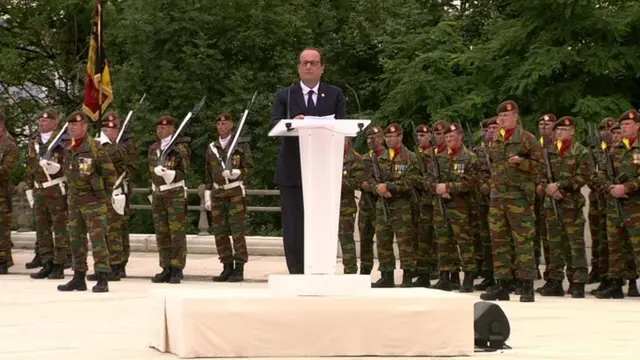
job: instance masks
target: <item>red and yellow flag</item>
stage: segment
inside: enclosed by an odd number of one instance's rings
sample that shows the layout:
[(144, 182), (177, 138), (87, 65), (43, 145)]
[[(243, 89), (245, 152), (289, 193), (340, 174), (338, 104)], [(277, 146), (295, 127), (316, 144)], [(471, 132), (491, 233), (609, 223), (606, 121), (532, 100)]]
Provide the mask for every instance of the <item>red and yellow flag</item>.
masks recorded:
[(89, 49), (86, 82), (83, 103), (83, 110), (93, 121), (97, 121), (105, 111), (113, 100), (113, 93), (108, 64), (104, 53), (102, 11), (102, 0), (96, 0), (95, 4), (94, 17), (92, 21), (92, 30)]

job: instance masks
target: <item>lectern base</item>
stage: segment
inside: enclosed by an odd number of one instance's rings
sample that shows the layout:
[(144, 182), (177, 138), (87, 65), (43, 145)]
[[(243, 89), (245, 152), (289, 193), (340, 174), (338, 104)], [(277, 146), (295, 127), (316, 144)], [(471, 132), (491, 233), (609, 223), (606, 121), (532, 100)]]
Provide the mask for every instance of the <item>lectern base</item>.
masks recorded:
[(269, 275), (268, 282), (269, 290), (279, 295), (300, 296), (362, 296), (371, 293), (371, 277), (368, 275), (336, 275), (332, 274), (322, 275), (280, 275), (275, 274)]

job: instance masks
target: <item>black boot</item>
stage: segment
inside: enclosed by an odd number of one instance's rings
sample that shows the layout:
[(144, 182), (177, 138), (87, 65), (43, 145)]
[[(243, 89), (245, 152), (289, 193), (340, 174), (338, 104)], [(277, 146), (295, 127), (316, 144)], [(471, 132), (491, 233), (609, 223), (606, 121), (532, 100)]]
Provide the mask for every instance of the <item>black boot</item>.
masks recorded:
[[(573, 293), (574, 284), (573, 280), (568, 280), (569, 284), (569, 286), (566, 292), (566, 294), (570, 294), (569, 295)], [(562, 285), (562, 282), (561, 283)]]
[(182, 271), (181, 269), (172, 267), (171, 269), (169, 281), (167, 281), (171, 284), (180, 284), (183, 277)]
[(42, 268), (37, 272), (29, 275), (33, 279), (43, 279), (47, 278), (52, 271), (53, 269), (53, 265), (52, 261), (49, 261), (42, 264)]
[(8, 274), (8, 270), (9, 266), (8, 263), (0, 263), (0, 275), (6, 275)]
[(120, 275), (120, 264), (112, 264), (114, 265), (110, 265), (111, 270), (107, 274), (107, 280), (110, 281), (119, 281), (121, 280)]
[(597, 288), (590, 291), (590, 295), (592, 295), (594, 296), (599, 292), (603, 290), (608, 287), (608, 280), (607, 278), (603, 278)]
[(572, 298), (585, 298), (585, 284), (583, 283), (574, 283), (571, 295)]
[(94, 273), (87, 275), (86, 281), (87, 280), (88, 281), (97, 281), (98, 279), (97, 275), (94, 271)]
[(458, 271), (454, 271), (456, 272), (451, 272), (450, 277), (451, 290), (459, 290), (461, 286), (460, 276), (460, 272)]
[(549, 287), (552, 284), (550, 280), (545, 280), (547, 281), (543, 284), (544, 285), (535, 289), (535, 292), (540, 293), (545, 289)]
[(452, 291), (452, 285), (450, 279), (452, 274), (448, 271), (442, 271), (441, 270), (440, 275), (438, 282), (433, 286), (434, 289), (446, 291)]
[(624, 293), (622, 289), (622, 279), (608, 279), (606, 287), (600, 291), (596, 293), (596, 298), (601, 299), (624, 299)]
[(405, 288), (412, 287), (413, 287), (413, 279), (415, 276), (415, 271), (403, 270), (403, 273), (402, 282), (400, 286)]
[(162, 271), (162, 272), (155, 274), (155, 276), (150, 280), (154, 283), (165, 283), (169, 281), (171, 274), (171, 269), (168, 267), (164, 267)]
[(86, 272), (74, 271), (74, 275), (72, 279), (67, 283), (63, 285), (58, 285), (57, 290), (60, 291), (66, 292), (75, 290), (80, 291), (86, 291), (87, 287), (85, 279), (86, 275)]
[(29, 262), (25, 264), (25, 268), (28, 269), (34, 269), (43, 266), (41, 259), (37, 251), (33, 259)]
[(228, 276), (227, 282), (240, 282), (244, 281), (244, 263), (235, 262), (235, 266), (233, 271), (229, 277)]
[(490, 287), (495, 285), (495, 280), (493, 276), (493, 271), (486, 271), (484, 277), (484, 278), (481, 283), (474, 285), (474, 290), (479, 291), (484, 291)]
[(372, 288), (391, 288), (395, 287), (394, 272), (392, 271), (384, 271), (386, 272), (381, 272), (381, 276), (379, 280), (371, 284)]
[(632, 297), (640, 297), (640, 294), (638, 290), (637, 284), (637, 280), (635, 279), (630, 279), (629, 282), (627, 296)]
[(561, 280), (548, 280), (549, 286), (541, 290), (540, 295), (546, 297), (563, 297), (565, 294)]
[(429, 288), (431, 287), (430, 280), (429, 272), (427, 271), (428, 272), (421, 273), (417, 275), (417, 279), (412, 283), (412, 287), (422, 287)]
[(361, 265), (360, 272), (361, 275), (370, 275), (372, 270), (370, 267), (365, 267)]
[(226, 263), (228, 264), (223, 264), (223, 269), (219, 276), (213, 276), (212, 281), (217, 282), (223, 282), (227, 281), (229, 277), (230, 277), (234, 270), (234, 264), (232, 263)]
[(97, 281), (96, 285), (92, 287), (92, 292), (96, 293), (100, 293), (109, 292), (108, 282), (108, 278), (110, 273), (104, 272), (95, 272), (96, 277)]
[(521, 293), (519, 301), (522, 302), (535, 302), (535, 294), (533, 286), (533, 280), (521, 280), (522, 288), (522, 293)]
[(482, 300), (489, 301), (494, 301), (498, 300), (503, 301), (509, 301), (510, 299), (509, 291), (510, 285), (508, 280), (497, 280), (495, 285), (488, 288), (486, 292), (481, 294), (480, 297)]
[(473, 273), (469, 272), (464, 272), (464, 277), (462, 285), (460, 288), (459, 292), (462, 293), (470, 293), (474, 291), (473, 284), (474, 279), (473, 277)]
[(53, 266), (52, 270), (48, 276), (46, 277), (49, 279), (64, 279), (64, 266), (61, 264), (53, 264)]
[(600, 271), (598, 265), (593, 265), (590, 272), (588, 276), (588, 284), (591, 284), (600, 282), (601, 274), (600, 276)]
[(119, 275), (121, 279), (125, 278), (127, 277), (126, 268), (127, 263), (122, 263), (119, 269)]

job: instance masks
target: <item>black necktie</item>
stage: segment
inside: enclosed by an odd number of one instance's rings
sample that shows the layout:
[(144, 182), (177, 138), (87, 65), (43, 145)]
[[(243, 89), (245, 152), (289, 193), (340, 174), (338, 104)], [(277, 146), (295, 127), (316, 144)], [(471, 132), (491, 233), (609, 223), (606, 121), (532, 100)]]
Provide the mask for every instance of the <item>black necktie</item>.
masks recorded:
[(315, 109), (315, 105), (313, 99), (314, 90), (309, 90), (307, 100), (307, 115), (314, 115)]

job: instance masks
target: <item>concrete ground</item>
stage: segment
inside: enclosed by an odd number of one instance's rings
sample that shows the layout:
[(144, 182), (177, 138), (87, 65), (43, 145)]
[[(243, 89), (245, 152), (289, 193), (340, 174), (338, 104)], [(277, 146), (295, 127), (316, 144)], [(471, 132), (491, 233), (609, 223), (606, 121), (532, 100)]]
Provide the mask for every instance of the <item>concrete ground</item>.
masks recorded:
[[(45, 359), (49, 360), (104, 359), (178, 359), (173, 355), (160, 353), (147, 347), (149, 336), (149, 290), (179, 285), (184, 290), (221, 287), (267, 287), (266, 280), (269, 273), (287, 273), (284, 259), (280, 257), (253, 257), (246, 268), (247, 282), (239, 284), (215, 284), (208, 280), (221, 269), (215, 258), (209, 255), (189, 255), (184, 281), (182, 285), (153, 284), (148, 280), (157, 270), (157, 255), (149, 253), (134, 253), (128, 271), (130, 278), (110, 284), (111, 293), (95, 294), (88, 292), (60, 293), (55, 286), (67, 280), (32, 280), (26, 275), (36, 270), (26, 270), (23, 265), (31, 259), (33, 251), (17, 250), (14, 256), (16, 265), (10, 269), (13, 274), (0, 277), (0, 360)], [(516, 297), (509, 302), (498, 302), (509, 318), (512, 336), (507, 343), (514, 349), (493, 353), (475, 353), (472, 359), (640, 359), (640, 299), (598, 300), (590, 296), (586, 299), (556, 298), (543, 298), (538, 296), (535, 303), (520, 304)], [(372, 342), (378, 336), (384, 336), (384, 332), (379, 329), (371, 332)], [(477, 293), (468, 296), (478, 297)]]

